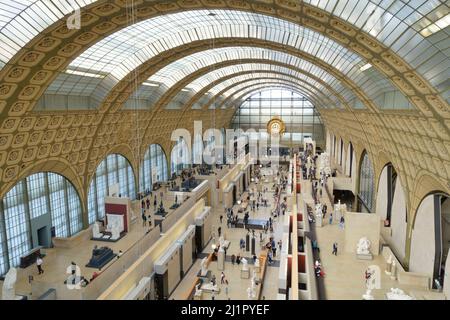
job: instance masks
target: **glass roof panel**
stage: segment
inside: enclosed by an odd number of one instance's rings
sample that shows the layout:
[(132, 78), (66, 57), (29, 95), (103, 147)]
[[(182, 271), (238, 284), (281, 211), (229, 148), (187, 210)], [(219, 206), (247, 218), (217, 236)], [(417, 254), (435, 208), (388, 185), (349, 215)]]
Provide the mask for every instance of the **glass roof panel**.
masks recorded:
[(245, 91), (249, 86), (262, 85), (267, 85), (267, 83), (282, 83), (292, 88), (296, 88), (306, 97), (317, 105), (324, 108), (335, 107), (335, 106), (331, 100), (326, 100), (326, 98), (320, 97), (313, 93), (310, 88), (301, 83), (296, 82), (288, 77), (274, 77), (271, 79), (257, 79), (253, 80), (230, 87), (222, 96), (227, 98), (226, 104), (222, 107), (229, 107), (235, 100), (240, 98)]
[[(329, 99), (328, 105), (323, 101), (328, 99), (325, 95), (318, 96), (314, 89), (310, 85), (309, 87), (303, 83), (299, 82), (294, 78), (290, 76), (275, 74), (267, 72), (263, 72), (253, 77), (244, 75), (228, 80), (227, 85), (223, 85), (223, 89), (226, 89), (220, 97), (216, 97), (213, 93), (209, 92), (202, 97), (198, 102), (204, 107), (208, 103), (214, 104), (218, 107), (222, 106), (221, 100), (228, 99), (228, 103), (234, 101), (234, 95), (239, 95), (239, 92), (247, 87), (257, 85), (266, 85), (273, 83), (279, 83), (295, 88), (300, 91), (312, 101), (314, 101), (318, 104), (325, 106), (329, 106), (334, 103)], [(174, 100), (178, 100), (177, 96)]]
[[(450, 53), (448, 41), (442, 40), (437, 43), (431, 39), (433, 35), (444, 33), (448, 39), (450, 20), (450, 9), (447, 0), (370, 0), (366, 1), (354, 0), (304, 0), (304, 2), (327, 11), (343, 19), (375, 37), (396, 52), (411, 65), (428, 63), (428, 67), (420, 73), (435, 86), (442, 88), (442, 83), (446, 81), (437, 67), (439, 59), (430, 62), (431, 54), (418, 63), (408, 53), (423, 41), (423, 47), (435, 49), (440, 59), (449, 58)], [(65, 16), (96, 1), (97, 0), (0, 0), (0, 63), (0, 69), (23, 47), (42, 31)], [(236, 16), (209, 17), (204, 15), (205, 11), (197, 14), (188, 13), (187, 20), (181, 20), (177, 23), (160, 17), (157, 25), (153, 28), (155, 35), (175, 26), (177, 35), (167, 41), (164, 46), (161, 41), (155, 41), (152, 47), (145, 50), (154, 55), (164, 47), (178, 43), (184, 43), (190, 39), (188, 33), (179, 29), (186, 29), (184, 24), (187, 23), (187, 29), (193, 26), (209, 25), (209, 28), (200, 28), (198, 38), (205, 39), (225, 36), (224, 31), (220, 24), (228, 24), (231, 33), (244, 35), (250, 33), (250, 37), (260, 37), (264, 34), (267, 39), (280, 40), (274, 29), (279, 29), (280, 23), (273, 18), (266, 16), (254, 17), (247, 29)], [(124, 58), (127, 53), (134, 52), (122, 42), (130, 34), (126, 32), (108, 39), (110, 46), (100, 46), (97, 57), (92, 51), (84, 60), (81, 56), (76, 67), (97, 70), (94, 66), (99, 61), (98, 57), (108, 58), (109, 49), (114, 49), (112, 53), (118, 57), (118, 61)], [(132, 48), (139, 48), (139, 41), (147, 42), (146, 38), (138, 37), (139, 31), (133, 33), (137, 38)], [(127, 71), (127, 67), (122, 66), (116, 70), (116, 77)], [(98, 64), (98, 69), (106, 71), (111, 63)], [(209, 23), (214, 19), (221, 20), (219, 24), (213, 25)], [(268, 25), (268, 30), (260, 30), (259, 25)], [(134, 61), (143, 61), (147, 55), (141, 56)], [(169, 22), (170, 28), (162, 28)], [(289, 41), (297, 41), (292, 36)], [(124, 66), (133, 67), (125, 62)]]
[[(200, 10), (198, 11), (189, 11), (162, 16), (137, 23), (107, 37), (88, 49), (70, 64), (69, 69), (85, 72), (109, 74), (102, 82), (107, 83), (106, 89), (112, 86), (145, 61), (166, 50), (180, 45), (184, 40), (178, 34), (185, 34), (184, 39), (191, 41), (224, 37), (252, 37), (260, 35), (260, 39), (264, 39), (288, 45), (295, 42), (297, 47), (313, 55), (317, 54), (319, 58), (325, 61), (332, 61), (333, 66), (342, 72), (347, 73), (350, 69), (357, 73), (358, 65), (363, 62), (361, 58), (335, 42), (313, 31), (280, 19), (251, 13), (226, 10), (213, 10), (216, 16), (209, 16), (210, 11)], [(92, 94), (86, 91), (86, 95)]]

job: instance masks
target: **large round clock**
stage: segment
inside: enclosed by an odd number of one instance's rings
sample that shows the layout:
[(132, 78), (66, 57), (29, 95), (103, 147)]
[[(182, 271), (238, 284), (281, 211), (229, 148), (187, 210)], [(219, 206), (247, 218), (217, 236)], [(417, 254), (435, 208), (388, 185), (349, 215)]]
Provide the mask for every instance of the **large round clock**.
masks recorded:
[(267, 127), (268, 132), (272, 135), (277, 134), (283, 134), (285, 131), (285, 125), (283, 121), (281, 119), (277, 118), (273, 118), (268, 122)]

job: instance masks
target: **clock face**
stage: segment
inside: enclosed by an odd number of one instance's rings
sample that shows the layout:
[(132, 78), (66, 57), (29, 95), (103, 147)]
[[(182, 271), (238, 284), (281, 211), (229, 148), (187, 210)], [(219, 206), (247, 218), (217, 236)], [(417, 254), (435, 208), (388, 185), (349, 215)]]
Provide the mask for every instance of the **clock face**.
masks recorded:
[(271, 129), (271, 133), (280, 133), (281, 127), (279, 123), (275, 122), (273, 124), (272, 122)]
[(270, 134), (283, 134), (285, 130), (284, 124), (281, 119), (275, 118), (268, 122), (267, 128)]

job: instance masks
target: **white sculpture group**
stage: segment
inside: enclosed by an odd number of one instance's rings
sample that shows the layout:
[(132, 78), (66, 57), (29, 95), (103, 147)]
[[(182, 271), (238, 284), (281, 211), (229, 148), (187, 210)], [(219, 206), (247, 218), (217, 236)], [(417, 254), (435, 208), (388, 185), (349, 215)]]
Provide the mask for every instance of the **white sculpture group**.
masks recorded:
[(371, 254), (370, 251), (371, 244), (370, 240), (366, 237), (364, 237), (360, 239), (357, 245), (357, 250), (356, 250), (358, 255), (367, 255)]

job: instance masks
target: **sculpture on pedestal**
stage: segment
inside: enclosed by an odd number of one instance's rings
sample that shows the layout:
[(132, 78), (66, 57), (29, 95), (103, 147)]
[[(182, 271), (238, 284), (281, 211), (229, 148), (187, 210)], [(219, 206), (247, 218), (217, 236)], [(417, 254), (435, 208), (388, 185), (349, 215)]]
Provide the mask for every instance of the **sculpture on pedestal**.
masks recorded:
[(15, 300), (16, 295), (15, 294), (15, 286), (17, 279), (17, 272), (16, 268), (10, 268), (7, 274), (6, 275), (3, 283), (2, 300)]
[(393, 260), (391, 266), (391, 278), (392, 280), (396, 280), (397, 277), (396, 276), (397, 268), (395, 260)]
[(392, 274), (391, 273), (392, 262), (393, 258), (392, 255), (393, 254), (389, 255), (389, 257), (386, 262), (386, 268), (385, 273), (388, 275)]
[(366, 291), (362, 296), (364, 300), (374, 300), (374, 298), (371, 293), (373, 289), (380, 289), (381, 287), (381, 273), (380, 268), (376, 265), (372, 265), (368, 267), (368, 268), (365, 272), (366, 286), (367, 290)]
[(115, 223), (112, 228), (111, 233), (111, 240), (116, 240), (120, 238), (120, 228), (118, 224), (116, 223)]
[(202, 295), (202, 290), (200, 289), (201, 285), (201, 283), (198, 283), (195, 287), (195, 294), (193, 294), (197, 297), (201, 297)]
[(208, 260), (206, 257), (202, 259), (201, 264), (201, 276), (204, 277), (206, 276), (208, 272), (207, 261)]
[(365, 237), (364, 237), (360, 239), (357, 245), (357, 250), (356, 250), (358, 255), (366, 255), (370, 254), (370, 251), (371, 243), (369, 239)]

